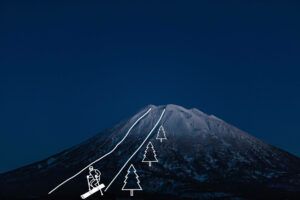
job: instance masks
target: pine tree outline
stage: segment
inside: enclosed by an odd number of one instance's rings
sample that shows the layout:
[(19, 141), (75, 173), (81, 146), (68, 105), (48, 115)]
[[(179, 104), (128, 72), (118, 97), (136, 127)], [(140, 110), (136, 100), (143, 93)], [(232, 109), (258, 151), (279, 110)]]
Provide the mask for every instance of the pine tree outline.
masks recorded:
[[(160, 140), (161, 144), (164, 139), (167, 140), (166, 133), (162, 125), (159, 127), (159, 129), (157, 133), (156, 139), (159, 140)], [(162, 137), (161, 134), (161, 133), (163, 133)]]
[[(130, 191), (130, 196), (134, 196), (134, 191), (141, 191), (143, 190), (140, 184), (140, 182), (139, 177), (133, 164), (131, 164), (127, 171), (127, 174), (125, 176), (124, 184), (121, 190), (124, 191)], [(131, 168), (132, 169), (134, 174), (135, 174), (135, 177), (137, 181), (138, 188), (125, 188), (127, 183), (128, 176), (131, 172)]]
[[(147, 146), (146, 147), (144, 155), (142, 162), (148, 162), (150, 168), (152, 164), (152, 162), (158, 162), (158, 161), (155, 149), (154, 148), (154, 144), (153, 146), (152, 142), (149, 142)], [(154, 158), (155, 159), (150, 160), (146, 160), (147, 156), (145, 155), (148, 153), (149, 147), (151, 147)]]

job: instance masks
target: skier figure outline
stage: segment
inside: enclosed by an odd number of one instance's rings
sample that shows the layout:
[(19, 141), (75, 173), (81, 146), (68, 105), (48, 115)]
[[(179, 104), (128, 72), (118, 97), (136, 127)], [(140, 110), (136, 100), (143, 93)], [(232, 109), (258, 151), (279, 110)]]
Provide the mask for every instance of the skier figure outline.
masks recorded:
[[(89, 169), (89, 175), (87, 175), (87, 178), (89, 190), (90, 190), (100, 185), (101, 172), (97, 169), (94, 169), (93, 166), (90, 166)], [(101, 195), (103, 195), (102, 191), (100, 189)]]
[(87, 198), (98, 191), (100, 191), (102, 197), (103, 195), (102, 189), (106, 186), (102, 183), (100, 183), (101, 176), (101, 172), (97, 169), (93, 169), (95, 168), (92, 166), (90, 166), (89, 169), (89, 174), (86, 176), (88, 184), (89, 191), (82, 195), (81, 196), (82, 199), (86, 199)]

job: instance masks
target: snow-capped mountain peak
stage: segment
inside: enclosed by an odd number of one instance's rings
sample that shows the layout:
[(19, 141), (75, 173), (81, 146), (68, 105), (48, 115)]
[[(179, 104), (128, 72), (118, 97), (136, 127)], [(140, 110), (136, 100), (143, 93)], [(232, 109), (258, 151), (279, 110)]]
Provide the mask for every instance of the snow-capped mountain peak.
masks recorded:
[[(195, 108), (189, 109), (172, 104), (162, 106), (148, 105), (132, 117), (98, 134), (82, 143), (44, 160), (4, 174), (0, 175), (0, 197), (11, 198), (10, 194), (14, 194), (18, 187), (17, 197), (29, 197), (35, 196), (39, 198), (48, 197), (48, 192), (60, 183), (72, 176), (91, 163), (102, 172), (101, 179), (105, 185), (109, 185), (114, 176), (118, 174), (107, 193), (116, 197), (123, 196), (121, 190), (126, 170), (117, 171), (123, 168), (127, 169), (130, 164), (134, 164), (140, 179), (144, 195), (156, 194), (157, 198), (169, 196), (181, 198), (210, 198), (218, 195), (221, 199), (232, 196), (242, 198), (259, 198), (263, 195), (270, 197), (283, 195), (283, 197), (299, 194), (300, 178), (300, 159), (284, 151), (265, 143), (260, 140), (212, 115), (208, 115)], [(55, 199), (66, 197), (75, 199), (86, 190), (86, 175), (87, 171), (83, 171), (52, 194)], [(151, 167), (142, 162), (148, 141), (153, 145), (158, 162), (152, 163)], [(157, 136), (160, 127), (163, 127), (163, 138)], [(248, 194), (249, 188), (256, 192)]]

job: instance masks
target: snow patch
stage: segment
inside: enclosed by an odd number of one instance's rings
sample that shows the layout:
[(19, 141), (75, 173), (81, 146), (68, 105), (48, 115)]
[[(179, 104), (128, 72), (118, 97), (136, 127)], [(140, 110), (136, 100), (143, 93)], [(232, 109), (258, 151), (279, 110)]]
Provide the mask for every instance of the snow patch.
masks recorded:
[(47, 161), (47, 165), (50, 165), (54, 163), (56, 159), (54, 158), (49, 158)]

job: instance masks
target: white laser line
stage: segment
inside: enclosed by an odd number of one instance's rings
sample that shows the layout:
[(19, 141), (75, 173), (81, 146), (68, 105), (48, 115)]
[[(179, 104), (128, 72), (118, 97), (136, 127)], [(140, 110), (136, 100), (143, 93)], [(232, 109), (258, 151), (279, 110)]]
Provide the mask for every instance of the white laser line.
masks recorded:
[(124, 168), (125, 168), (128, 163), (133, 157), (142, 147), (147, 140), (155, 129), (161, 120), (165, 112), (165, 109), (164, 109), (160, 117), (153, 128), (152, 129), (142, 143), (138, 148), (129, 158), (125, 163), (118, 173), (116, 175), (108, 185), (104, 191), (106, 192), (111, 185), (119, 175)]
[(50, 194), (66, 183), (74, 178), (80, 174), (90, 166), (104, 158), (114, 152), (115, 150), (126, 138), (135, 125), (150, 112), (152, 108), (149, 108), (147, 112), (143, 114), (140, 118), (138, 118), (135, 122), (129, 129), (126, 134), (123, 138), (112, 150), (96, 160), (92, 162), (77, 173), (64, 181), (58, 185), (47, 194)]

